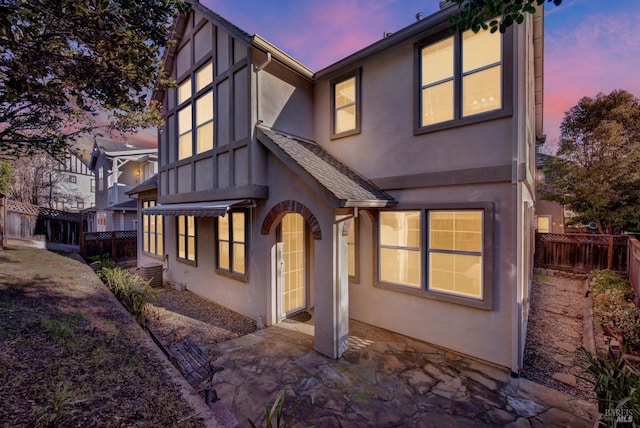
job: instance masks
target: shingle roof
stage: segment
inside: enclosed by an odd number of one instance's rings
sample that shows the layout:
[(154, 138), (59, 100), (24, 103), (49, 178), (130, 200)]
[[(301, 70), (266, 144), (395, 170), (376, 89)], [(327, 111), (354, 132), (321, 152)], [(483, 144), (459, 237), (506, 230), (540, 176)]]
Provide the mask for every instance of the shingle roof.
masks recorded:
[(124, 193), (130, 195), (140, 193), (144, 191), (153, 190), (157, 189), (157, 179), (158, 175), (156, 174), (151, 177), (140, 184), (129, 190)]
[(137, 208), (137, 200), (133, 199), (129, 199), (129, 200), (113, 205), (110, 209), (115, 210), (136, 210)]
[(335, 207), (380, 207), (394, 205), (396, 202), (393, 197), (381, 190), (368, 180), (336, 158), (315, 142), (288, 135), (257, 124), (258, 140), (302, 178), (308, 185), (319, 190)]

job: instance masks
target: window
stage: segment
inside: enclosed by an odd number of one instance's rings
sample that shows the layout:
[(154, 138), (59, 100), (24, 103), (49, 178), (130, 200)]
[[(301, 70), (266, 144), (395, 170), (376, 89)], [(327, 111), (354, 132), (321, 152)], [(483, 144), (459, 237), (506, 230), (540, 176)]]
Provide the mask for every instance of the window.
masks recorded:
[(478, 299), (483, 299), (482, 279), (483, 275), (483, 212), (479, 210), (451, 211), (435, 210), (429, 211), (428, 268), (428, 290), (436, 291)]
[(491, 33), (488, 29), (476, 33), (469, 30), (427, 44), (419, 47), (419, 112), (418, 129), (441, 123), (469, 117), (478, 114), (502, 109), (503, 72), (502, 67), (502, 38), (499, 32)]
[(84, 202), (80, 200), (78, 200), (76, 204), (78, 210), (80, 210), (84, 209)]
[(59, 210), (64, 210), (65, 205), (64, 202), (65, 201), (56, 201), (56, 209)]
[(95, 193), (96, 189), (96, 183), (94, 178), (90, 179), (90, 191), (91, 193)]
[(333, 139), (356, 134), (360, 132), (360, 71), (358, 71), (331, 81), (332, 94), (331, 95), (332, 110), (331, 121), (331, 135)]
[(213, 76), (213, 65), (209, 62), (195, 72), (193, 80), (190, 76), (178, 86), (177, 93), (178, 103), (180, 107), (177, 113), (178, 143), (178, 160), (183, 159), (214, 149), (214, 96), (212, 88)]
[(380, 212), (379, 257), (379, 277), (380, 281), (420, 288), (421, 282), (420, 278), (421, 274), (421, 252), (420, 235), (421, 211), (397, 211), (393, 212)]
[(217, 266), (219, 271), (242, 276), (246, 275), (247, 244), (246, 235), (247, 225), (246, 221), (247, 217), (244, 211), (234, 211), (229, 212), (224, 216), (216, 217)]
[(104, 167), (100, 167), (98, 170), (98, 189), (96, 190), (101, 191), (105, 190), (104, 189), (104, 175), (105, 177), (104, 171)]
[(74, 175), (69, 175), (68, 180), (71, 183), (76, 183), (77, 181), (77, 177)]
[(492, 309), (492, 290), (491, 286), (492, 264), (492, 233), (493, 210), (491, 203), (463, 205), (471, 208), (445, 208), (398, 211), (384, 211), (380, 213), (378, 224), (378, 286), (423, 297), (463, 304), (484, 309)]
[(194, 216), (177, 216), (177, 227), (178, 231), (177, 235), (178, 241), (178, 259), (182, 261), (191, 262), (195, 264), (196, 260), (196, 224)]
[[(151, 254), (163, 256), (164, 253), (163, 246), (163, 217), (159, 215), (149, 215), (143, 214), (142, 218), (143, 226), (143, 251)], [(156, 200), (148, 200), (143, 202), (143, 208), (148, 208), (156, 205)]]
[(97, 232), (99, 232), (106, 231), (107, 221), (106, 216), (106, 212), (98, 212), (97, 215), (97, 229), (96, 227)]
[(537, 228), (538, 233), (551, 233), (551, 216), (537, 216)]

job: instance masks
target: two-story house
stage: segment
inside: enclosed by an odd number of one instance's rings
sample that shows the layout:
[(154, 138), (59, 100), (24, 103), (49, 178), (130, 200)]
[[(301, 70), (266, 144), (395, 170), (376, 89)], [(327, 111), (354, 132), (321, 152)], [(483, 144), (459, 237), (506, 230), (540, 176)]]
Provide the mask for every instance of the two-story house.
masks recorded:
[(164, 105), (165, 126), (159, 134), (159, 169), (156, 183), (151, 180), (139, 188), (140, 222), (139, 264), (163, 260), (166, 279), (185, 284), (188, 289), (269, 326), (303, 310), (314, 310), (314, 349), (336, 359), (348, 348), (350, 318), (391, 330), (519, 371), (523, 354), (532, 263), (535, 143), (542, 134), (542, 16), (541, 12), (503, 33), (452, 32), (448, 17), (459, 9), (447, 7), (315, 73), (258, 35), (250, 35), (195, 1), (189, 14), (178, 19), (175, 35), (178, 44), (167, 52), (165, 66), (178, 86), (154, 94)]
[(157, 148), (145, 149), (137, 148), (131, 145), (110, 141), (104, 141), (98, 142), (96, 139), (93, 146), (89, 166), (94, 175), (94, 186), (95, 202), (92, 208), (86, 211), (87, 217), (86, 232), (137, 230), (137, 201), (126, 193), (157, 173)]

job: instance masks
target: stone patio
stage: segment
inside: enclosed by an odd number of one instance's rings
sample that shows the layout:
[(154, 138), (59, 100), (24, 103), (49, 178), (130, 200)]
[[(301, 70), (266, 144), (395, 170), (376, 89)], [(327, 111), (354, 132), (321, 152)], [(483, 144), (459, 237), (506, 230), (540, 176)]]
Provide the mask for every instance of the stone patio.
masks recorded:
[(313, 320), (306, 323), (287, 321), (229, 341), (201, 345), (225, 370), (215, 375), (214, 385), (221, 402), (234, 414), (241, 426), (246, 426), (248, 418), (260, 425), (264, 420), (263, 409), (266, 404), (270, 406), (281, 390), (286, 394), (284, 417), (289, 422), (302, 422), (303, 426), (330, 427), (431, 427), (451, 426), (562, 427), (593, 427), (596, 405), (521, 378), (512, 378), (507, 371), (470, 358), (442, 350), (423, 342), (352, 320), (350, 324), (350, 347), (342, 359), (336, 361), (313, 351)]

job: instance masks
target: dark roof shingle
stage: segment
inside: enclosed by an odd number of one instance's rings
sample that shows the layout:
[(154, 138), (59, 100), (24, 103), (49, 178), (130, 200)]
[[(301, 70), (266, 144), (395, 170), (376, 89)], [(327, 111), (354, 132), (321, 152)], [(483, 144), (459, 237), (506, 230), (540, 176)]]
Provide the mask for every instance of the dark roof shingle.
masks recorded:
[(315, 142), (287, 135), (257, 124), (258, 140), (281, 160), (308, 181), (310, 179), (321, 186), (326, 196), (331, 197), (333, 204), (339, 207), (381, 207), (394, 205), (395, 201), (392, 196), (381, 190), (368, 180), (336, 158)]

